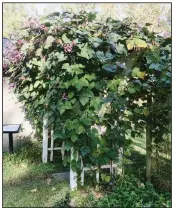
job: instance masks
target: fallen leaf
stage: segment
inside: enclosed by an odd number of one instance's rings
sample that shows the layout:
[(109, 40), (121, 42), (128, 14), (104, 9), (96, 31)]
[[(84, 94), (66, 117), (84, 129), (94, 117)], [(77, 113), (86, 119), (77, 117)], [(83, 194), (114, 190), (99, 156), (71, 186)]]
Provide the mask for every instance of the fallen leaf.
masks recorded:
[(51, 178), (47, 178), (47, 184), (50, 185), (52, 180)]
[(103, 194), (99, 192), (94, 192), (94, 197), (98, 199), (104, 196), (103, 195)]
[(38, 189), (36, 188), (37, 189), (33, 189), (29, 191), (31, 192), (34, 193), (32, 192), (37, 192)]

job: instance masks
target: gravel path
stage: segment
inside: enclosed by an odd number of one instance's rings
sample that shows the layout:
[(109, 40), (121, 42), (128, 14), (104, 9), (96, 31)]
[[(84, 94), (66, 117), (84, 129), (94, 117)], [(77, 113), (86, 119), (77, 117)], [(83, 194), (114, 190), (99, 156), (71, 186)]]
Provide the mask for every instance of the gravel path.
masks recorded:
[[(13, 135), (14, 139), (14, 147), (18, 139), (23, 139), (28, 136), (31, 136), (34, 131), (31, 126), (29, 122), (25, 120), (25, 115), (22, 108), (22, 104), (18, 102), (18, 101), (15, 94), (9, 90), (8, 79), (6, 78), (4, 78), (3, 85), (3, 124), (20, 124), (22, 125), (23, 131), (17, 134), (15, 134)], [(8, 151), (8, 134), (3, 134), (3, 152)]]

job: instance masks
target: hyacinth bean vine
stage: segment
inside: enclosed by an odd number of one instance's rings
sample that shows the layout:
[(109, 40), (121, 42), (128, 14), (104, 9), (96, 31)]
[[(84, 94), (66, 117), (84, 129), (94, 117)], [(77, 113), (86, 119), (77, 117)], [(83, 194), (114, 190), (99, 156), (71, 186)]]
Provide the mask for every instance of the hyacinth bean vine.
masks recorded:
[[(148, 31), (147, 26), (139, 28), (135, 25), (131, 25), (127, 22), (122, 22), (110, 19), (104, 24), (95, 21), (95, 14), (83, 12), (78, 15), (70, 13), (65, 13), (61, 14), (57, 13), (51, 15), (41, 24), (32, 21), (32, 24), (25, 24), (24, 30), (28, 31), (22, 39), (17, 41), (16, 50), (9, 51), (8, 57), (11, 62), (9, 71), (11, 75), (9, 81), (15, 85), (15, 92), (19, 94), (19, 99), (24, 102), (26, 109), (26, 113), (38, 130), (41, 130), (43, 116), (47, 113), (49, 120), (49, 126), (54, 129), (56, 140), (65, 141), (65, 150), (69, 152), (72, 147), (79, 152), (83, 159), (84, 165), (100, 165), (111, 162), (111, 160), (118, 161), (118, 153), (119, 147), (124, 146), (130, 140), (125, 140), (126, 131), (131, 131), (132, 138), (137, 133), (144, 133), (145, 126), (152, 112), (156, 115), (152, 118), (153, 138), (157, 138), (162, 136), (160, 130), (163, 127), (167, 128), (167, 120), (165, 123), (159, 122), (163, 115), (163, 109), (167, 115), (169, 111), (170, 81), (171, 73), (170, 64), (171, 60), (170, 53), (170, 38), (164, 39)], [(79, 158), (77, 161), (77, 151), (74, 153), (75, 160), (72, 161), (72, 169), (78, 171), (81, 167)], [(96, 127), (100, 125), (105, 127), (106, 131), (100, 135)], [(69, 154), (66, 154), (63, 162), (66, 166), (70, 161)], [(153, 105), (148, 106), (147, 100), (151, 96)], [(163, 103), (163, 99), (167, 101)], [(130, 162), (126, 159), (126, 163)]]

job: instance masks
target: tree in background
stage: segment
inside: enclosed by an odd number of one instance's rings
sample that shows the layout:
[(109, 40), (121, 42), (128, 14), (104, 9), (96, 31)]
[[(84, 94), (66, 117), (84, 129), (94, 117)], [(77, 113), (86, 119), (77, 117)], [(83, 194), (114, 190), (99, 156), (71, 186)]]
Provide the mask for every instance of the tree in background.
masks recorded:
[(20, 30), (24, 21), (31, 17), (38, 17), (38, 14), (37, 9), (34, 4), (29, 4), (11, 3), (4, 3), (3, 6), (3, 37), (9, 38), (12, 39), (16, 39), (20, 36), (21, 30)]
[(137, 23), (138, 25), (142, 25), (146, 23), (150, 23), (152, 24), (150, 29), (155, 32), (161, 33), (162, 32), (166, 31), (170, 32), (171, 30), (171, 4), (164, 4), (152, 3), (138, 4), (135, 3), (131, 4), (122, 4), (120, 8), (121, 12), (125, 13), (127, 18), (129, 18), (130, 21), (133, 22)]
[(119, 4), (111, 3), (101, 3), (103, 4), (99, 4), (99, 8), (100, 12), (99, 10), (100, 19), (101, 21), (105, 21), (108, 19), (106, 18), (119, 19), (118, 17), (119, 15), (117, 9), (117, 5)]
[(94, 3), (76, 3), (70, 4), (64, 3), (66, 4), (61, 4), (60, 7), (65, 13), (66, 11), (69, 12), (79, 13), (80, 11), (84, 11), (88, 12), (91, 11), (91, 12), (95, 11), (96, 8), (97, 10), (98, 4)]
[(20, 29), (21, 26), (21, 22), (26, 18), (25, 8), (24, 4), (17, 4), (13, 3), (15, 4), (4, 4), (3, 7), (3, 36), (9, 38), (10, 38), (12, 32), (17, 29)]
[(77, 3), (73, 3), (75, 4), (61, 4), (61, 9), (64, 11), (78, 13), (81, 11), (92, 12), (96, 12), (98, 13), (97, 18), (99, 21), (103, 21), (104, 22), (109, 18), (117, 19), (118, 15), (117, 14), (117, 5), (119, 4), (113, 3), (81, 3), (83, 4)]
[[(64, 11), (78, 13), (81, 11), (92, 12), (96, 12), (100, 15), (97, 15), (98, 20), (105, 22), (109, 18), (118, 19), (123, 20), (126, 16), (131, 22), (135, 22), (139, 25), (147, 23), (152, 23), (150, 30), (161, 33), (167, 32), (171, 31), (171, 4), (153, 4), (155, 3), (150, 4), (146, 3), (147, 4), (139, 4), (135, 3), (131, 4), (104, 3), (65, 3), (59, 4), (47, 4), (44, 9), (43, 16), (45, 16), (53, 12), (66, 12)], [(16, 36), (19, 36), (19, 30), (25, 19), (32, 17), (38, 18), (42, 16), (39, 15), (39, 11), (43, 6), (41, 3), (41, 8), (36, 4), (7, 3), (3, 3), (3, 36), (8, 38), (12, 38), (11, 35), (16, 30)]]
[(129, 4), (107, 3), (74, 3), (72, 4), (60, 4), (60, 8), (64, 11), (73, 12), (79, 13), (79, 11), (93, 12), (94, 11), (98, 12), (99, 15), (97, 17), (99, 20), (105, 22), (107, 18), (119, 19), (121, 20), (127, 17), (131, 22), (135, 22), (139, 25), (144, 24), (149, 22), (153, 24), (152, 25), (150, 29), (155, 32), (166, 32), (164, 31), (170, 32), (171, 30), (171, 4), (151, 3), (140, 4), (136, 3)]

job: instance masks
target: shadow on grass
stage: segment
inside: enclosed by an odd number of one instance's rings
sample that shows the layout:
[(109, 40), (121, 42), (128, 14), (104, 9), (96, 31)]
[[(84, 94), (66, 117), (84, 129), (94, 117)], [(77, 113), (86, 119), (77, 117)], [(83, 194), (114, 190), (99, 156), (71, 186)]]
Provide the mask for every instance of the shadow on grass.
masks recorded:
[(147, 150), (146, 149), (142, 142), (140, 142), (134, 141), (133, 144), (143, 149), (143, 150)]
[(69, 190), (68, 183), (64, 182), (59, 182), (53, 179), (48, 179), (43, 178), (39, 180), (35, 178), (31, 179), (33, 180), (28, 180), (20, 181), (22, 182), (12, 186), (4, 186), (3, 191), (3, 207), (53, 207), (64, 194)]
[(138, 178), (143, 181), (145, 181), (145, 177), (146, 163), (146, 157), (145, 155), (140, 153), (140, 152), (134, 150), (131, 152), (131, 156), (127, 157), (132, 161), (132, 164), (128, 164), (124, 165), (124, 170), (125, 174), (132, 174), (136, 176)]
[(55, 164), (51, 163), (44, 164), (36, 162), (31, 162), (31, 157), (28, 161), (27, 158), (23, 160), (15, 154), (13, 155), (6, 154), (3, 155), (4, 158), (3, 163), (3, 207), (51, 207), (55, 205), (62, 196), (63, 198), (68, 190), (68, 182), (59, 181), (59, 182), (52, 178), (51, 175), (53, 173), (65, 171), (63, 167), (62, 163)]
[[(158, 158), (158, 164), (156, 164), (156, 158), (154, 157), (152, 157), (152, 176), (151, 181), (155, 188), (160, 191), (166, 191), (171, 192), (171, 168), (171, 160), (164, 158), (162, 156)], [(136, 176), (140, 181), (145, 182), (146, 180), (146, 155), (140, 153), (140, 152), (133, 150), (130, 157), (128, 157), (132, 162), (132, 164), (126, 165), (124, 166), (124, 170), (125, 174), (132, 174)]]
[(65, 172), (69, 169), (63, 166), (61, 157), (61, 153), (54, 154), (55, 158), (55, 163), (49, 162), (45, 164), (43, 164), (41, 160), (42, 156), (42, 148), (41, 141), (33, 141), (28, 138), (22, 140), (17, 144), (16, 149), (14, 154), (4, 153), (3, 154), (3, 182), (5, 186), (15, 184), (21, 183), (21, 181), (27, 180), (31, 180), (34, 178), (41, 178), (48, 177), (50, 174), (58, 172)]

